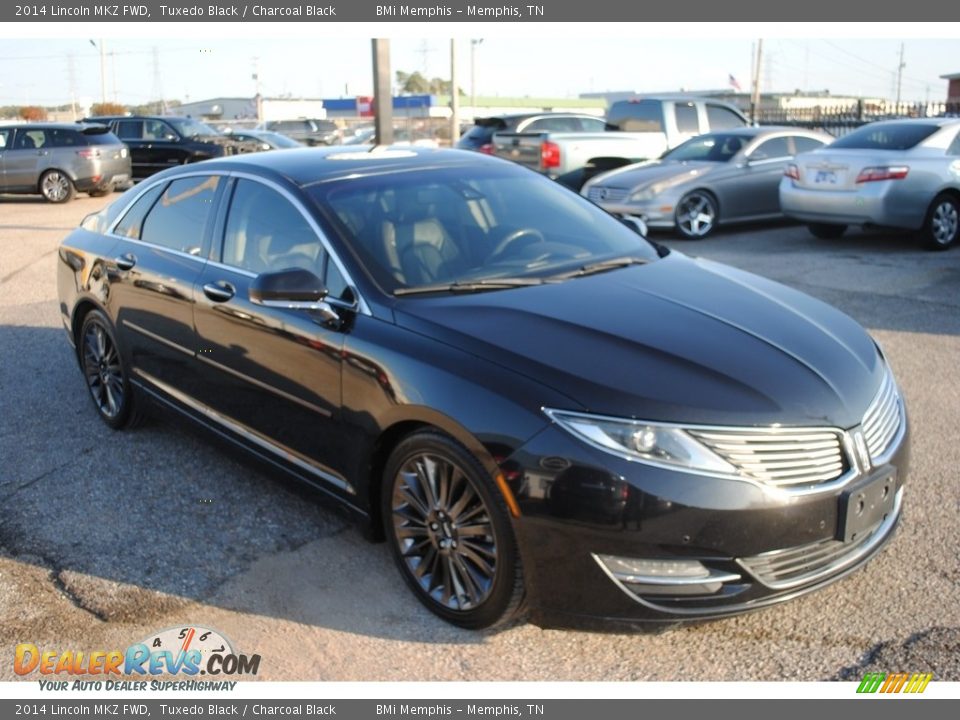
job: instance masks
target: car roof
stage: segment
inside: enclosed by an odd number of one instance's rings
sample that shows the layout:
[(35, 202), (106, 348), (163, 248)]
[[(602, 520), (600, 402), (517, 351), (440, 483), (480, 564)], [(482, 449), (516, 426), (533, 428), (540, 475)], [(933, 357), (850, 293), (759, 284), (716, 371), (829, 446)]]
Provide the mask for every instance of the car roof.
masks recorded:
[(201, 167), (220, 172), (251, 172), (256, 174), (281, 176), (300, 187), (356, 175), (372, 176), (414, 169), (453, 167), (475, 167), (481, 165), (509, 166), (525, 172), (523, 168), (508, 161), (468, 151), (407, 146), (367, 146), (351, 145), (320, 148), (289, 149), (281, 153), (250, 153), (203, 161), (202, 165), (186, 165), (173, 170), (167, 177), (173, 177), (180, 172), (195, 173)]
[(746, 126), (720, 130), (711, 131), (703, 134), (710, 135), (720, 135), (718, 134), (741, 136), (751, 138), (779, 134), (796, 134), (814, 136), (823, 136), (828, 134), (824, 132), (807, 128), (787, 126)]
[(59, 129), (84, 131), (84, 129), (100, 125), (99, 123), (83, 122), (42, 122), (14, 123), (0, 124), (0, 128), (5, 129), (23, 128), (24, 129)]

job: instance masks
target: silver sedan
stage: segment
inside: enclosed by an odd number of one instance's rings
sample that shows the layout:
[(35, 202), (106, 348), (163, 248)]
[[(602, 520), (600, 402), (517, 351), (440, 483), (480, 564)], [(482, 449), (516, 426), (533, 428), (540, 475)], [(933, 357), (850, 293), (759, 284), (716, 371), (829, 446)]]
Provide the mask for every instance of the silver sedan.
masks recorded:
[(871, 123), (839, 139), (827, 147), (797, 158), (796, 162), (789, 165), (780, 187), (780, 200), (786, 215), (806, 222), (814, 235), (823, 238), (838, 238), (849, 225), (882, 226), (922, 231), (925, 242), (930, 249), (945, 249), (956, 243), (960, 226), (960, 119), (931, 118), (887, 121)]
[(665, 153), (659, 160), (630, 165), (598, 175), (585, 184), (580, 193), (609, 211), (619, 215), (640, 217), (652, 228), (674, 228), (686, 238), (697, 239), (705, 237), (720, 223), (781, 217), (778, 189), (784, 170), (796, 154), (816, 149), (831, 141), (833, 137), (820, 132), (778, 127), (748, 127), (706, 134), (694, 138)]

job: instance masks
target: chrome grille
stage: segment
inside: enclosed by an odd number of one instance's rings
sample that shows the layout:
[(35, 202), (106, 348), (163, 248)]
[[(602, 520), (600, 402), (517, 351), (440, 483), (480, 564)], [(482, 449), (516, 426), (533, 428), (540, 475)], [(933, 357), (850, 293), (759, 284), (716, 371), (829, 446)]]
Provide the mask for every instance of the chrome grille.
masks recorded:
[(862, 421), (862, 428), (871, 459), (875, 460), (887, 450), (892, 440), (896, 437), (902, 422), (902, 409), (900, 399), (891, 373), (887, 371), (880, 389), (868, 409)]
[(847, 468), (842, 447), (841, 431), (832, 429), (788, 428), (687, 430), (690, 434), (736, 468), (741, 475), (775, 486), (790, 486), (819, 484), (839, 478)]
[(834, 539), (824, 540), (796, 547), (768, 552), (756, 556), (738, 559), (738, 563), (763, 584), (774, 589), (782, 589), (799, 586), (840, 571), (852, 565), (876, 546), (889, 534), (899, 515), (902, 499), (902, 490), (897, 493), (893, 510), (877, 527), (854, 542), (847, 543)]
[(625, 200), (629, 191), (627, 189), (604, 187), (591, 187), (588, 191), (588, 197), (591, 201), (599, 203), (605, 202), (618, 203)]

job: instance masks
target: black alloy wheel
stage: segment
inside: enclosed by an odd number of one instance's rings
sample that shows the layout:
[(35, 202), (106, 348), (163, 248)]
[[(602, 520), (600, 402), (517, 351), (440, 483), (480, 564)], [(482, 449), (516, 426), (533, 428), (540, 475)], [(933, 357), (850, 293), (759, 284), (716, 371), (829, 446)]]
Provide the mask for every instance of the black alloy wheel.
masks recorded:
[(81, 367), (92, 399), (100, 417), (112, 428), (117, 429), (136, 424), (140, 416), (135, 410), (133, 393), (111, 325), (106, 316), (100, 310), (91, 310), (84, 319), (78, 340)]
[(423, 604), (433, 612), (453, 624), (472, 629), (488, 627), (506, 622), (518, 613), (523, 597), (522, 570), (505, 500), (481, 464), (457, 442), (437, 432), (427, 431), (414, 434), (400, 443), (390, 457), (384, 474), (383, 513), (386, 535), (395, 559), (405, 580)]

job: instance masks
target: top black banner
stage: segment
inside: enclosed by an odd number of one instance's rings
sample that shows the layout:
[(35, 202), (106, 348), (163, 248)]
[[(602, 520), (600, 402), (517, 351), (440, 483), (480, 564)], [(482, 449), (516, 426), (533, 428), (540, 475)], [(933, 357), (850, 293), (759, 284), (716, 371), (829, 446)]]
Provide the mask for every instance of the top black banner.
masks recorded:
[(334, 2), (290, 0), (191, 2), (176, 0), (142, 0), (135, 3), (113, 4), (87, 0), (64, 0), (57, 2), (3, 4), (0, 8), (0, 22), (237, 22), (515, 22), (722, 22), (726, 23), (819, 21), (854, 22), (950, 21), (960, 14), (960, 10), (949, 11), (941, 0), (914, 0), (907, 6), (891, 3), (882, 5), (864, 0), (810, 0), (773, 3), (768, 0), (730, 0), (720, 3), (698, 0), (694, 3), (626, 3), (622, 0), (534, 0), (535, 4), (503, 2), (436, 2), (396, 3), (368, 0), (338, 0)]

